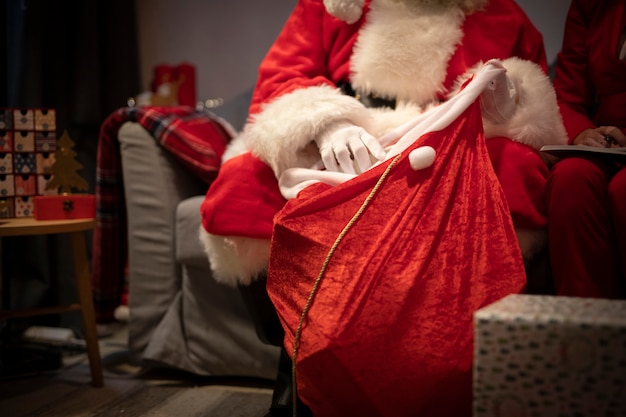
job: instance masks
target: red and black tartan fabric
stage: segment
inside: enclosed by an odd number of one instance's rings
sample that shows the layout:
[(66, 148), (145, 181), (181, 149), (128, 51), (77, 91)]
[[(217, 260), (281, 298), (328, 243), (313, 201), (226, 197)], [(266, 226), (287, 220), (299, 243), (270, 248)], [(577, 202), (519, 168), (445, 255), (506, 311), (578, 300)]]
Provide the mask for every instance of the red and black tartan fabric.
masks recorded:
[(115, 308), (119, 306), (125, 283), (124, 272), (127, 255), (127, 225), (119, 143), (117, 137), (120, 126), (129, 121), (141, 124), (164, 149), (170, 152), (173, 157), (207, 183), (211, 183), (215, 177), (220, 166), (221, 158), (227, 144), (233, 137), (233, 130), (225, 121), (210, 113), (197, 111), (187, 106), (121, 108), (109, 115), (102, 125), (100, 131), (97, 153), (96, 190), (96, 213), (97, 225), (93, 235), (91, 279), (93, 290), (97, 322), (104, 323), (112, 321)]

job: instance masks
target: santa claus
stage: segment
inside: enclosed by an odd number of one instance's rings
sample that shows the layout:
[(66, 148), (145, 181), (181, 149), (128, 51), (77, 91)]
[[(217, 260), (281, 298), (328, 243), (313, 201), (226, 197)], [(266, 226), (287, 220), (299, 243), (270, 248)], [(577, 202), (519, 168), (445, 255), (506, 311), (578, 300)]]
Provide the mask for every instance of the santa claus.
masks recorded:
[(445, 101), (487, 60), (499, 60), (507, 71), (494, 89), (487, 89), (481, 99), (484, 129), (491, 160), (505, 193), (524, 257), (530, 259), (542, 245), (546, 222), (543, 207), (544, 188), (548, 170), (538, 151), (543, 144), (566, 144), (566, 138), (549, 78), (542, 36), (517, 4), (509, 0), (300, 0), (259, 68), (259, 78), (252, 98), (249, 121), (224, 155), (224, 163), (217, 179), (209, 189), (202, 208), (203, 224), (202, 237), (216, 280), (234, 284), (248, 284), (267, 269), (274, 214), (295, 194), (293, 188), (280, 190), (277, 180), (294, 167), (322, 167), (327, 170), (358, 174), (385, 157), (385, 148), (377, 140), (404, 122)]
[[(545, 242), (544, 188), (549, 171), (538, 150), (542, 145), (567, 143), (550, 79), (541, 35), (514, 0), (300, 0), (261, 65), (247, 124), (224, 154), (224, 162), (203, 203), (201, 234), (216, 280), (245, 287), (269, 270), (268, 288), (285, 329), (285, 345), (299, 368), (298, 388), (302, 398), (318, 415), (467, 415), (471, 414), (472, 311), (508, 293), (522, 291), (525, 279), (521, 255), (529, 260)], [(455, 133), (442, 139), (469, 148), (462, 156), (443, 148), (421, 155), (427, 162), (410, 160), (411, 168), (434, 167), (422, 176), (410, 174), (401, 160), (389, 176), (390, 182), (348, 236), (334, 262), (325, 263), (326, 251), (343, 227), (364, 198), (362, 193), (393, 154), (398, 127), (448, 106), (481, 75), (487, 62), (503, 69), (479, 94), (480, 114), (471, 106), (477, 117), (454, 125)], [(331, 189), (348, 195), (347, 210), (334, 209), (333, 202), (341, 200), (315, 184), (330, 177), (334, 183), (354, 179)], [(383, 208), (397, 204), (402, 194), (411, 195), (400, 203), (410, 211), (393, 214), (394, 224), (379, 224), (389, 218)], [(295, 353), (300, 335), (296, 329), (301, 312), (309, 324), (302, 340), (303, 356)], [(311, 200), (322, 217), (297, 217)], [(298, 241), (287, 227), (295, 225), (313, 238)], [(311, 316), (306, 314), (316, 287), (320, 289)], [(331, 280), (315, 281), (319, 268)], [(450, 389), (457, 401), (446, 401)], [(404, 237), (412, 242), (389, 242)], [(456, 181), (465, 176), (472, 181)]]

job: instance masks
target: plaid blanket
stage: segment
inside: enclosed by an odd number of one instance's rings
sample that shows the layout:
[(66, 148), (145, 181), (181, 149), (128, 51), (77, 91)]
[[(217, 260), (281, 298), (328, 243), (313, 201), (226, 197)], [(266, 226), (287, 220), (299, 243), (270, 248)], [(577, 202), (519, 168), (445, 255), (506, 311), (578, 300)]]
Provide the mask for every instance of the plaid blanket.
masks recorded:
[(105, 119), (100, 129), (96, 165), (96, 212), (97, 226), (93, 233), (91, 279), (97, 320), (99, 324), (113, 321), (113, 312), (120, 304), (125, 288), (125, 270), (127, 259), (127, 224), (119, 142), (116, 137), (120, 128), (127, 121), (140, 123), (164, 149), (171, 153), (175, 158), (209, 185), (217, 174), (225, 147), (235, 133), (231, 126), (222, 119), (208, 112), (200, 112), (185, 106), (160, 107), (120, 108)]

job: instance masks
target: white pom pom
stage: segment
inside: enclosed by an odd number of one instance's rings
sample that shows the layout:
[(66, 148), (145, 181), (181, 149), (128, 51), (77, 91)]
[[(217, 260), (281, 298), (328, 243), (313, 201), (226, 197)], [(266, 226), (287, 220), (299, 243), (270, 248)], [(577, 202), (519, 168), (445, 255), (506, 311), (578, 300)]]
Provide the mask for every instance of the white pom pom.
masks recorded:
[(354, 23), (360, 18), (364, 4), (364, 0), (323, 0), (326, 9), (329, 14), (350, 24)]
[(429, 146), (422, 146), (410, 152), (408, 157), (410, 165), (416, 171), (430, 167), (433, 164), (436, 154), (435, 150)]

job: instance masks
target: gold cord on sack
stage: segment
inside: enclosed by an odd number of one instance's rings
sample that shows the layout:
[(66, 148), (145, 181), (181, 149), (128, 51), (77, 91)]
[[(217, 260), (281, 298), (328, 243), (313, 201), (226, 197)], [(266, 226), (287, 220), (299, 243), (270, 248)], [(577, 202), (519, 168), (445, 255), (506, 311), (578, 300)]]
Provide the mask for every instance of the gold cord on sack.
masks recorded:
[(390, 163), (358, 210), (343, 229), (332, 245), (325, 259), (321, 269), (314, 283), (302, 313), (295, 333), (292, 357), (292, 384), (293, 416), (297, 417), (297, 395), (296, 372), (296, 361), (301, 334), (304, 321), (311, 307), (313, 300), (332, 257), (338, 246), (351, 228), (361, 216), (372, 200), (391, 170), (401, 158), (402, 154), (398, 154)]

